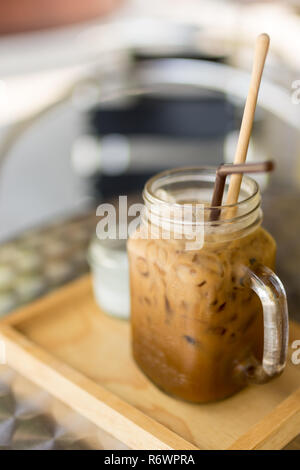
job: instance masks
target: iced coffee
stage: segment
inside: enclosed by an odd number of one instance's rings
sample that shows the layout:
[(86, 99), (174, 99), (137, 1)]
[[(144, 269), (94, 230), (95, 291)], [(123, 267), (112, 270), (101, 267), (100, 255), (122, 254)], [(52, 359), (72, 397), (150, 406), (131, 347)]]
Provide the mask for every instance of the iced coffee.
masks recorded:
[[(138, 231), (132, 235), (128, 243), (130, 268), (132, 344), (135, 361), (150, 380), (167, 393), (192, 402), (208, 402), (228, 397), (246, 385), (247, 379), (262, 360), (264, 337), (263, 312), (262, 304), (251, 283), (251, 276), (255, 276), (263, 266), (274, 270), (276, 245), (273, 239), (261, 226), (260, 196), (248, 179), (248, 187), (241, 193), (246, 203), (238, 208), (234, 220), (220, 219), (218, 224), (209, 223), (209, 204), (203, 206), (204, 216), (202, 220), (204, 233), (203, 246), (199, 249), (186, 249), (186, 238), (179, 239), (171, 233), (169, 239), (165, 236), (152, 239), (144, 235), (153, 221), (143, 221)], [(199, 200), (209, 196), (210, 182), (206, 181), (201, 188), (198, 181), (193, 191), (191, 182), (186, 189), (181, 179), (178, 185), (173, 183), (167, 184), (164, 191), (172, 200), (187, 202), (193, 192), (193, 204), (195, 200), (195, 192), (199, 194)], [(146, 205), (148, 191), (154, 196), (160, 192), (146, 186)]]

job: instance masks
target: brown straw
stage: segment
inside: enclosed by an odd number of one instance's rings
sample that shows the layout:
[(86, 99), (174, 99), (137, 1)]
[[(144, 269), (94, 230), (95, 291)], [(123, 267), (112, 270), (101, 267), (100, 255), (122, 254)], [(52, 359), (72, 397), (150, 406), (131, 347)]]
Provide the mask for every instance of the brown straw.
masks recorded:
[(261, 163), (227, 164), (220, 165), (216, 172), (216, 176), (212, 200), (211, 203), (212, 210), (210, 216), (210, 221), (214, 221), (218, 220), (221, 211), (220, 207), (222, 204), (223, 195), (224, 191), (226, 178), (228, 175), (235, 174), (252, 173), (269, 172), (274, 169), (274, 165), (273, 161), (266, 161)]

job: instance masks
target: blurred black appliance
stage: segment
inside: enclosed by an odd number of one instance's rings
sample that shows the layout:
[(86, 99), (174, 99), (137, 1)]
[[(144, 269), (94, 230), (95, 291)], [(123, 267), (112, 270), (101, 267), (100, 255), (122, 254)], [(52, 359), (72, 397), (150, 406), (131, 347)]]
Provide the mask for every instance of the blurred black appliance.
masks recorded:
[[(122, 194), (129, 194), (141, 191), (146, 180), (154, 174), (165, 169), (179, 166), (210, 165), (220, 164), (223, 160), (223, 148), (225, 136), (234, 127), (234, 106), (222, 93), (196, 89), (179, 85), (150, 94), (144, 94), (115, 102), (103, 104), (89, 112), (89, 130), (99, 141), (99, 166), (92, 178), (92, 186), (97, 199), (101, 197), (105, 199)], [(134, 55), (134, 67), (142, 67), (147, 61), (163, 58), (190, 58), (200, 60), (224, 61), (224, 57), (209, 56), (193, 51), (161, 53), (154, 53), (150, 51), (136, 51)]]

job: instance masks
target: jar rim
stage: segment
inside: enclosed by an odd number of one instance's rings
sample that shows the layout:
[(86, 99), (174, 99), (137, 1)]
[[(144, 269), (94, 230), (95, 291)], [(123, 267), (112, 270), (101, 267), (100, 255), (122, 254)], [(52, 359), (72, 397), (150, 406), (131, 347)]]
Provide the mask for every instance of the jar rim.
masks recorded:
[[(183, 167), (166, 170), (155, 175), (149, 179), (146, 183), (144, 187), (143, 196), (147, 201), (151, 203), (166, 204), (170, 204), (173, 206), (181, 206), (181, 204), (174, 202), (169, 202), (162, 199), (154, 193), (155, 191), (161, 187), (157, 187), (154, 191), (152, 188), (155, 182), (169, 177), (191, 173), (215, 176), (218, 166), (200, 166), (198, 167)], [(251, 184), (253, 188), (253, 192), (248, 196), (234, 204), (223, 204), (219, 206), (208, 206), (203, 208), (203, 210), (208, 211), (215, 209), (238, 208), (243, 204), (247, 203), (252, 199), (259, 194), (259, 186), (257, 182), (252, 178), (246, 175), (243, 175), (243, 179), (247, 182)]]

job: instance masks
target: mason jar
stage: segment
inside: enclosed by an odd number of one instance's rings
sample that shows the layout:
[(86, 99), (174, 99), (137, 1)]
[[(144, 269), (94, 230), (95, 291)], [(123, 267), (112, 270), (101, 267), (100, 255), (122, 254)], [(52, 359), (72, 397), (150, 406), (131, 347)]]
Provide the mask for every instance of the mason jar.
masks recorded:
[[(282, 283), (273, 271), (275, 263), (276, 243), (270, 234), (261, 227), (262, 216), (260, 191), (256, 182), (247, 176), (243, 177), (239, 200), (235, 205), (216, 208), (210, 207), (216, 168), (183, 168), (160, 173), (148, 181), (143, 192), (145, 208), (140, 226), (130, 237), (128, 246), (130, 277), (132, 348), (135, 361), (151, 381), (168, 394), (193, 402), (208, 402), (225, 398), (237, 392), (251, 382), (264, 383), (277, 376), (283, 371), (286, 361), (288, 337), (288, 318), (286, 296)], [(219, 220), (209, 220), (213, 209), (220, 209)], [(182, 217), (182, 211), (184, 207), (189, 209), (190, 217)]]

